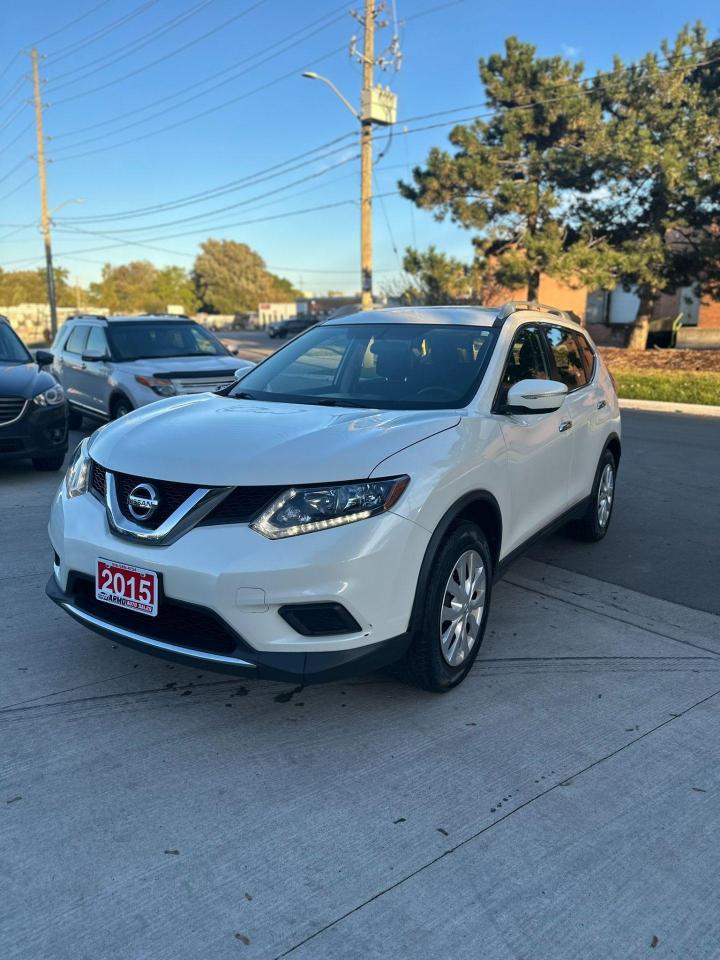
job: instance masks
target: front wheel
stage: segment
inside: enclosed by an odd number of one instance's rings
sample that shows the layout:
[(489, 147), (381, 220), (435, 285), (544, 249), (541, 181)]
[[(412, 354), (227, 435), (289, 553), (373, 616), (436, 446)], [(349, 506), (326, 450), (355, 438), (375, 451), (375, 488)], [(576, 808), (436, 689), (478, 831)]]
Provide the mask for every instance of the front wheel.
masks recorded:
[(606, 450), (599, 461), (590, 498), (584, 515), (579, 519), (570, 523), (569, 532), (578, 539), (590, 542), (596, 542), (604, 538), (608, 530), (614, 505), (617, 465), (611, 450)]
[(469, 672), (477, 656), (483, 637), (489, 611), (492, 580), (492, 562), (487, 541), (481, 529), (474, 523), (462, 522), (450, 532), (434, 561), (413, 641), (401, 665), (401, 674), (416, 685), (434, 692), (446, 692), (461, 682)]
[(120, 397), (115, 400), (112, 406), (112, 419), (117, 420), (125, 416), (133, 410), (133, 408), (129, 401), (124, 397)]

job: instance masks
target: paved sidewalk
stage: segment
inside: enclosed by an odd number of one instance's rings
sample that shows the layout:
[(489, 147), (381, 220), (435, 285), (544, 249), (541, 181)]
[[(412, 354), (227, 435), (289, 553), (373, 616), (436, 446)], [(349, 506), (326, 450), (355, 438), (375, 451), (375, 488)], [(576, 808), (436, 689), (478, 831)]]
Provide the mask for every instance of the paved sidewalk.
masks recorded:
[(532, 561), (520, 562), (496, 589), (489, 633), (480, 659), (464, 685), (446, 697), (422, 693), (378, 675), (302, 690), (187, 670), (134, 653), (94, 636), (41, 600), (13, 613), (48, 565), (39, 549), (15, 578), (0, 558), (6, 603), (0, 739), (3, 756), (0, 923), (4, 960), (55, 960), (256, 958), (531, 958), (617, 960), (647, 956), (718, 960), (720, 944), (717, 884), (720, 866), (720, 618)]

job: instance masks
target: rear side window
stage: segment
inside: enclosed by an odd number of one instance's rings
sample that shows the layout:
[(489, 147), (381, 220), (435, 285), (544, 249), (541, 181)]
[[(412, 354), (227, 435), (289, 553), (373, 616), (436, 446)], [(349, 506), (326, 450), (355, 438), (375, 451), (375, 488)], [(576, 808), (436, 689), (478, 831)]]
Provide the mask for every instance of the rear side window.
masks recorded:
[(85, 346), (83, 352), (88, 355), (98, 357), (108, 355), (108, 344), (104, 329), (98, 326), (92, 326), (90, 330), (86, 345)]
[(72, 330), (65, 344), (64, 349), (67, 352), (79, 355), (83, 353), (89, 329), (87, 325), (79, 325)]
[(589, 343), (583, 334), (575, 333), (575, 336), (584, 365), (586, 374), (588, 381), (592, 378), (594, 370), (595, 360), (595, 355), (593, 350)]
[(567, 385), (569, 391), (579, 388), (587, 384), (589, 378), (587, 374), (581, 351), (573, 331), (560, 327), (546, 327), (545, 332), (546, 339), (550, 347), (554, 363), (557, 379)]

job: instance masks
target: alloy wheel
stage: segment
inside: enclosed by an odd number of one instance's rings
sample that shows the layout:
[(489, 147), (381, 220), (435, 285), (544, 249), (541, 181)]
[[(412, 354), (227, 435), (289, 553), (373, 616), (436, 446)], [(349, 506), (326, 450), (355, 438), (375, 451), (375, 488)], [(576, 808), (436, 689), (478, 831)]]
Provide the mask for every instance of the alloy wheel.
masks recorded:
[(614, 495), (614, 471), (611, 464), (607, 463), (604, 468), (601, 475), (598, 489), (597, 506), (597, 512), (598, 522), (601, 529), (605, 529), (609, 521)]
[(478, 639), (484, 608), (487, 583), (486, 572), (482, 557), (476, 550), (468, 550), (462, 554), (455, 564), (446, 584), (440, 617), (440, 644), (443, 657), (450, 667), (460, 666), (466, 659)]

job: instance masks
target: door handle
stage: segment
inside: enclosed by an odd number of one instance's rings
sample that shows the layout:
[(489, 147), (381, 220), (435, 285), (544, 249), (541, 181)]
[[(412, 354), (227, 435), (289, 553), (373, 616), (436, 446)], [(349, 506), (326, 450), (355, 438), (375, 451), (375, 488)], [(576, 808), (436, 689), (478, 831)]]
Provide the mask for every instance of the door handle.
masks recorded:
[(572, 420), (565, 420), (560, 423), (559, 428), (559, 432), (565, 432), (572, 428), (573, 424)]
[(598, 401), (597, 405), (597, 409), (600, 410), (606, 407), (607, 403), (605, 399)]

